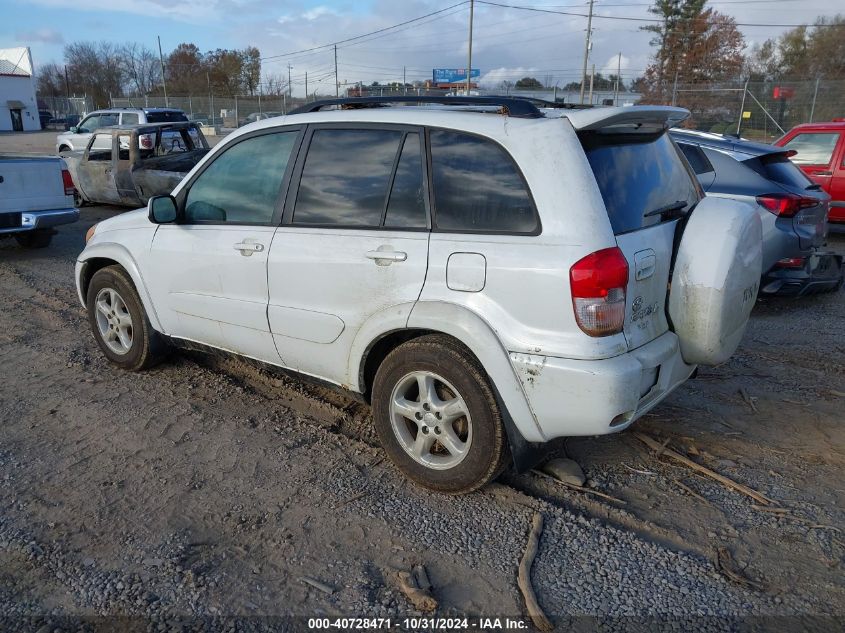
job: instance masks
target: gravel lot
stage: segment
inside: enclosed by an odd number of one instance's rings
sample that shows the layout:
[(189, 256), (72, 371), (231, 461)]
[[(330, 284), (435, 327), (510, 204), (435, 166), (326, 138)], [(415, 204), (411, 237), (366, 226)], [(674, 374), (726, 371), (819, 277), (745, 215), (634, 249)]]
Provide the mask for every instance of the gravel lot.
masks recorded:
[[(706, 466), (777, 501), (762, 508), (747, 497), (649, 450), (633, 433), (558, 442), (551, 450), (577, 459), (587, 473), (589, 487), (619, 501), (571, 490), (538, 475), (509, 473), (477, 494), (458, 498), (425, 492), (403, 480), (374, 444), (365, 407), (338, 393), (237, 360), (183, 352), (148, 373), (128, 374), (111, 367), (97, 350), (73, 287), (73, 264), (89, 225), (122, 211), (112, 207), (85, 207), (80, 223), (62, 228), (49, 249), (25, 252), (12, 240), (0, 240), (0, 363), (0, 629), (49, 631), (110, 625), (115, 630), (169, 630), (173, 624), (217, 630), (302, 629), (306, 623), (289, 616), (403, 616), (415, 613), (394, 582), (393, 572), (423, 562), (433, 583), (439, 615), (525, 616), (515, 576), (534, 511), (546, 519), (532, 578), (539, 601), (559, 629), (654, 630), (722, 630), (739, 627), (786, 630), (842, 630), (845, 614), (845, 513), (845, 433), (842, 428), (845, 405), (845, 304), (842, 292), (794, 301), (767, 300), (758, 304), (741, 349), (726, 365), (705, 370), (634, 427)], [(730, 552), (734, 565), (716, 565), (718, 547)], [(314, 579), (332, 588), (329, 594), (301, 580)], [(9, 151), (13, 136), (0, 136), (0, 151)], [(830, 245), (845, 253), (845, 239), (838, 237)]]

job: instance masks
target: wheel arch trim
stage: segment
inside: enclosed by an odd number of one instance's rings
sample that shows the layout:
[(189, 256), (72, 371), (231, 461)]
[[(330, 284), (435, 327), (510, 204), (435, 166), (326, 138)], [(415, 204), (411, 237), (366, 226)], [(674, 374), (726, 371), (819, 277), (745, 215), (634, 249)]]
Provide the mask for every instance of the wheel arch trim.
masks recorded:
[(77, 261), (75, 274), (78, 295), (83, 307), (87, 307), (86, 302), (87, 285), (94, 273), (88, 274), (89, 264), (94, 260), (106, 260), (122, 267), (130, 277), (142, 302), (145, 311), (152, 327), (157, 331), (164, 334), (161, 324), (141, 273), (136, 261), (128, 249), (119, 244), (111, 242), (105, 242), (87, 246)]

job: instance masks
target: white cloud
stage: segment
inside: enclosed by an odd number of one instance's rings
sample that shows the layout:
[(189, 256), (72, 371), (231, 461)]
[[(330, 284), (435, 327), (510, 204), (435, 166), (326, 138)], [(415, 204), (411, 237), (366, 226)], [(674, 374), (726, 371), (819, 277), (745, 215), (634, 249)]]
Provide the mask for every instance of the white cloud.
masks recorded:
[(511, 68), (501, 67), (483, 73), (481, 77), (478, 81), (479, 86), (486, 88), (499, 88), (504, 80), (514, 83), (521, 78), (528, 76), (535, 76), (538, 71), (534, 68), (527, 68), (523, 67)]
[(319, 6), (303, 13), (301, 17), (306, 20), (313, 21), (326, 16), (337, 16), (337, 12), (329, 7), (323, 6)]
[(622, 72), (630, 68), (630, 58), (623, 54), (620, 61), (619, 55), (615, 55), (609, 58), (605, 65), (598, 71), (605, 76), (612, 74), (617, 75), (617, 70), (621, 65)]
[(59, 31), (48, 28), (44, 28), (35, 30), (21, 31), (15, 33), (15, 40), (21, 43), (28, 44), (35, 43), (60, 44), (64, 43), (64, 37)]

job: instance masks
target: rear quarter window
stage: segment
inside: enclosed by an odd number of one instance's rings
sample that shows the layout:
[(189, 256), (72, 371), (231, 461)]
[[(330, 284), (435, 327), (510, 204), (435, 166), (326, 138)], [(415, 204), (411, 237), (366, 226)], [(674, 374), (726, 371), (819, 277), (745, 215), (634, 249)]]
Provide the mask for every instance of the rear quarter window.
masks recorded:
[(539, 222), (533, 202), (526, 184), (514, 161), (501, 146), (490, 140), (464, 133), (444, 130), (431, 130), (429, 134), (431, 153), (432, 177), (435, 206), (435, 227), (440, 230), (464, 232), (487, 232), (521, 234), (533, 234), (539, 232)]
[(686, 203), (685, 211), (689, 212), (703, 194), (693, 174), (666, 133), (650, 134), (607, 134), (600, 132), (584, 132), (579, 135), (603, 198), (614, 234), (626, 233), (657, 224), (663, 220), (661, 215), (645, 216), (649, 212), (681, 202)]
[(790, 187), (805, 189), (812, 187), (814, 183), (788, 158), (782, 154), (772, 154), (752, 158), (743, 162), (759, 174), (771, 181)]

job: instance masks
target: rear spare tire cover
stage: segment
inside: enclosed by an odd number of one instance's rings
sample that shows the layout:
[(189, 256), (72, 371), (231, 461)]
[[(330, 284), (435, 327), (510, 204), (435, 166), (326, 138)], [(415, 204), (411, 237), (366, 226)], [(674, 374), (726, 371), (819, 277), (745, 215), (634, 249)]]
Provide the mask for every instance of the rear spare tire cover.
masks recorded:
[(762, 227), (757, 210), (749, 204), (722, 198), (704, 197), (690, 215), (680, 243), (673, 272), (669, 301), (669, 314), (673, 328), (680, 340), (681, 353), (686, 363), (712, 366), (726, 361), (739, 345), (757, 296), (761, 273), (762, 251)]

